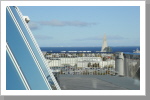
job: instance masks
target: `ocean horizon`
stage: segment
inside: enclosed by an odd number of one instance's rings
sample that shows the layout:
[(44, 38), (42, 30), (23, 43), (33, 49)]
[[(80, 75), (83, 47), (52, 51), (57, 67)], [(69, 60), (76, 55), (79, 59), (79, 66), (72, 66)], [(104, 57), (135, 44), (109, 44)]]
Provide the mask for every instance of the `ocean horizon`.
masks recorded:
[[(89, 51), (93, 52), (97, 51), (101, 51), (101, 47), (95, 46), (91, 47), (93, 46), (85, 47), (73, 47), (69, 46), (71, 47), (67, 46), (69, 47), (40, 47), (41, 51), (45, 51), (50, 52), (48, 51), (54, 52), (69, 51)], [(132, 51), (137, 49), (140, 50), (140, 46), (109, 46), (112, 48), (112, 52), (134, 52)]]

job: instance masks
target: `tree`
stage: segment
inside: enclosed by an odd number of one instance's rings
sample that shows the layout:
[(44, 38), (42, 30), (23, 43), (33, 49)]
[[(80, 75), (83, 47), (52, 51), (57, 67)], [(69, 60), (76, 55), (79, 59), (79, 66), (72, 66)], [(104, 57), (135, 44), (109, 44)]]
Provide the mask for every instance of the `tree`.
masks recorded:
[(103, 61), (106, 61), (108, 59), (105, 57), (103, 57)]
[(98, 62), (97, 67), (100, 67)]
[(89, 67), (91, 67), (91, 63), (89, 61), (88, 66)]

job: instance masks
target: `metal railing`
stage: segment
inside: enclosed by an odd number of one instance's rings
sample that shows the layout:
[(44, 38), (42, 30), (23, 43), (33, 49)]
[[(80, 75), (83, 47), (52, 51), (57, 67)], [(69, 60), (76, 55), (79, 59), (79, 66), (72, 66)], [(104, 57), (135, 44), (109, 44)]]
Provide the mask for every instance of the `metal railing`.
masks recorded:
[(138, 53), (124, 53), (124, 72), (125, 76), (132, 77), (136, 77), (140, 79), (140, 74), (138, 70), (140, 70), (140, 54)]

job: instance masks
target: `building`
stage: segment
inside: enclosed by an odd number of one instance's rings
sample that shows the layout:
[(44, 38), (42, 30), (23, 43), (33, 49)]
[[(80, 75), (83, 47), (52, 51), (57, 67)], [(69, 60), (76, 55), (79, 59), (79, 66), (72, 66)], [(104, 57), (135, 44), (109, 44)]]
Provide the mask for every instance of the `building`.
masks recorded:
[(110, 47), (108, 47), (107, 42), (106, 35), (104, 35), (103, 42), (101, 50), (101, 52), (112, 52), (112, 48)]

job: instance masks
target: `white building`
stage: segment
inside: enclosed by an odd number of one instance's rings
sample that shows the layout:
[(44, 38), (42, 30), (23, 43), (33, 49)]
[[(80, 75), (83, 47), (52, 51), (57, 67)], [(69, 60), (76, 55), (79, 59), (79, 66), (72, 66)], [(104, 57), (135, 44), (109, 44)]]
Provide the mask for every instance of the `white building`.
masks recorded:
[(111, 66), (115, 66), (115, 61), (113, 60), (102, 61), (102, 58), (100, 57), (76, 57), (74, 58), (59, 58), (59, 60), (47, 60), (49, 68), (50, 67), (64, 67), (64, 65), (69, 64), (67, 65), (73, 66), (77, 65), (77, 67), (80, 67), (87, 68), (89, 63), (91, 63), (91, 65), (96, 64), (94, 63), (99, 64), (100, 67), (102, 68), (106, 66), (113, 65)]

